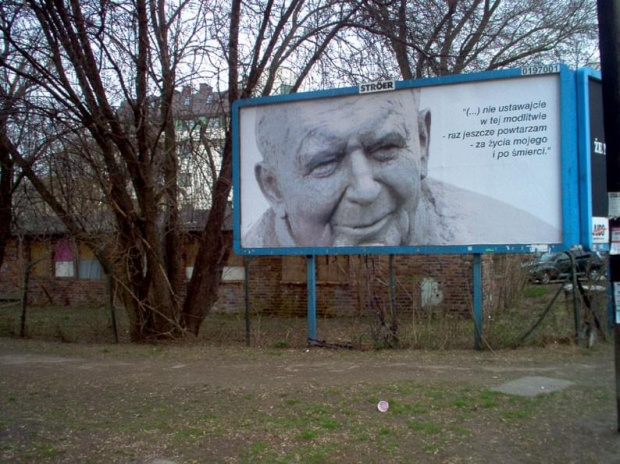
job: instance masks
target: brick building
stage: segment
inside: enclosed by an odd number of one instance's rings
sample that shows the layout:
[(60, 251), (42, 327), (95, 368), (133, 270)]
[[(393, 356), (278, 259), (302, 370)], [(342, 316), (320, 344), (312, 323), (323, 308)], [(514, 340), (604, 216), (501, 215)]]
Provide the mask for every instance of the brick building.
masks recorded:
[[(30, 265), (28, 301), (32, 304), (87, 305), (103, 306), (109, 303), (110, 284), (88, 247), (61, 234), (57, 234), (14, 237), (10, 241), (4, 263), (0, 269), (0, 296), (4, 298), (21, 295), (26, 268)], [(401, 255), (394, 258), (396, 310), (405, 313), (413, 311), (443, 311), (460, 313), (467, 317), (472, 313), (472, 260), (470, 255)], [(389, 307), (389, 260), (387, 256), (317, 256), (317, 311), (320, 316), (355, 316)], [(253, 313), (287, 316), (305, 316), (307, 299), (305, 258), (293, 256), (265, 256), (246, 259), (249, 277), (248, 288)], [(243, 313), (245, 308), (244, 259), (231, 253), (220, 290), (220, 296), (214, 311)], [(498, 271), (505, 261), (505, 256), (485, 256), (483, 260), (484, 278), (485, 310), (500, 303), (505, 275)], [(191, 276), (193, 262), (198, 246), (198, 237), (189, 233), (185, 236), (183, 254), (186, 280)], [(116, 298), (117, 305), (123, 304)]]

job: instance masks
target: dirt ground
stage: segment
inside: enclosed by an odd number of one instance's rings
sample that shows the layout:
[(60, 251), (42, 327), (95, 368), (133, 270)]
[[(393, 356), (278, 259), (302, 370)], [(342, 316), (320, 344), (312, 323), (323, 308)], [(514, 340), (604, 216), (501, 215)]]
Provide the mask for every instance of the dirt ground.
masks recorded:
[[(597, 344), (591, 351), (569, 346), (487, 352), (463, 351), (339, 351), (322, 349), (266, 350), (186, 346), (83, 345), (39, 342), (0, 338), (0, 462), (117, 462), (121, 463), (190, 462), (339, 462), (522, 463), (620, 463), (620, 435), (617, 430), (613, 350), (611, 344)], [(505, 382), (528, 376), (539, 376), (575, 382), (566, 390), (534, 400), (492, 395), (491, 390)], [(391, 409), (383, 415), (376, 410), (376, 399), (390, 399)]]

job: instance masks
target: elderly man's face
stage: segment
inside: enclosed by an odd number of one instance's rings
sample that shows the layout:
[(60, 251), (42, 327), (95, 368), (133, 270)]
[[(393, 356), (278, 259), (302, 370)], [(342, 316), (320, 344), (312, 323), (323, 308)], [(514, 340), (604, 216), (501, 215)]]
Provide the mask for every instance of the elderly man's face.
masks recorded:
[(410, 243), (414, 216), (420, 199), (421, 178), (425, 177), (427, 159), (428, 125), (425, 121), (418, 123), (418, 110), (412, 95), (378, 94), (356, 99), (327, 100), (318, 104), (299, 104), (295, 111), (288, 112), (286, 127), (282, 127), (282, 146), (271, 160), (257, 167), (257, 176), (277, 215), (287, 221), (292, 236), (297, 246), (349, 246), (400, 245)]

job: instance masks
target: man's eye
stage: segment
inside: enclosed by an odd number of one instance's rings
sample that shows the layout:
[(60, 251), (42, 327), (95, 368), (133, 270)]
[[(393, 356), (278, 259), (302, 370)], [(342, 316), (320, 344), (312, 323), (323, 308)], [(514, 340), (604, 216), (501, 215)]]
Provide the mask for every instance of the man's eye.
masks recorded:
[(372, 151), (372, 156), (375, 160), (380, 161), (389, 161), (394, 159), (398, 157), (399, 151), (402, 147), (395, 144), (384, 145), (379, 147)]
[(327, 177), (331, 175), (335, 172), (337, 168), (339, 163), (339, 159), (332, 159), (319, 163), (313, 167), (309, 173), (313, 177), (319, 177), (317, 178)]

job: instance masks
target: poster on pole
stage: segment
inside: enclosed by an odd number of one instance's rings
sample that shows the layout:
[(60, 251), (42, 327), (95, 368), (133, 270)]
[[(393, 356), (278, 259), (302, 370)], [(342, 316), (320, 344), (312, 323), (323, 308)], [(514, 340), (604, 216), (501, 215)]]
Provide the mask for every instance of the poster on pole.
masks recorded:
[(577, 243), (579, 233), (577, 192), (571, 186), (577, 183), (574, 74), (560, 65), (402, 82), (389, 81), (327, 91), (238, 101), (233, 108), (235, 219), (234, 217), (235, 251), (242, 254), (407, 253), (505, 252), (559, 249)]
[(606, 146), (604, 128), (602, 86), (600, 72), (587, 68), (581, 68), (577, 73), (578, 112), (579, 116), (579, 139), (580, 177), (582, 195), (581, 200), (581, 225), (582, 237), (581, 241), (585, 248), (599, 251), (608, 250), (610, 240), (608, 214), (609, 205), (608, 200), (606, 168)]

